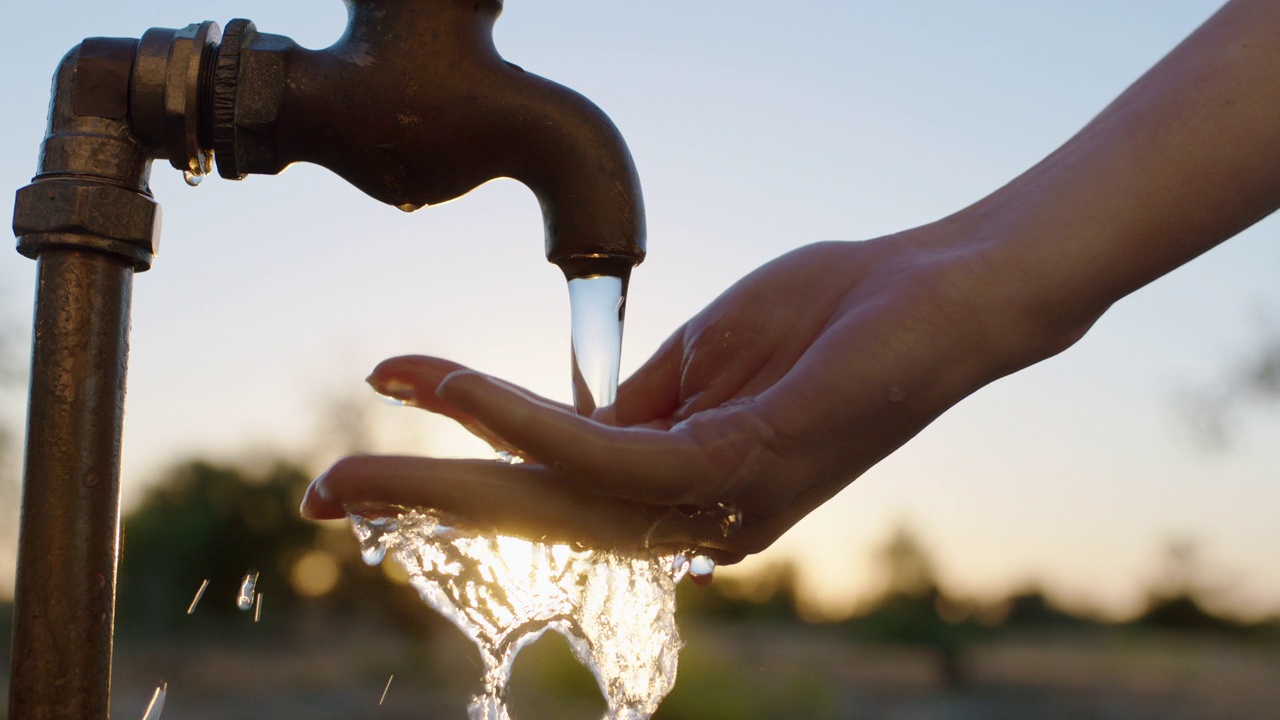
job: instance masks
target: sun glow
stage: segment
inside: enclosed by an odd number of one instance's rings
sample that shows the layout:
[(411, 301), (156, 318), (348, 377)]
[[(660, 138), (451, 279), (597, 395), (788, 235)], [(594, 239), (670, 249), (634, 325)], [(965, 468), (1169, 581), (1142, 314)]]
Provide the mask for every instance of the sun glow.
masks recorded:
[(566, 637), (575, 656), (594, 673), (609, 709), (608, 718), (647, 718), (674, 684), (680, 639), (675, 623), (675, 587), (685, 567), (674, 568), (670, 555), (628, 555), (470, 532), (447, 524), (438, 515), (404, 508), (395, 517), (351, 518), (366, 562), (380, 563), (388, 553), (409, 572), (410, 582), (429, 605), (459, 627), (477, 645), (484, 665), (483, 690), (471, 702), (472, 719), (501, 720), (509, 717), (503, 703), (514, 659), (521, 649), (550, 629)]

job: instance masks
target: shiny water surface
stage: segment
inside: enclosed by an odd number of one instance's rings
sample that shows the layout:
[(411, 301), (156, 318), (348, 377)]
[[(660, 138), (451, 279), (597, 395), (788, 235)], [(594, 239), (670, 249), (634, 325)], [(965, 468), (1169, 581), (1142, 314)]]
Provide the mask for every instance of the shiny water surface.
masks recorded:
[(572, 367), (575, 410), (581, 415), (589, 415), (597, 408), (614, 403), (618, 383), (625, 302), (625, 283), (622, 278), (607, 276), (570, 279), (568, 285), (570, 297), (572, 325)]
[[(453, 623), (477, 645), (484, 665), (480, 689), (468, 707), (471, 720), (510, 720), (505, 698), (517, 652), (550, 629), (565, 636), (574, 655), (596, 678), (607, 705), (606, 720), (641, 720), (650, 717), (674, 684), (681, 641), (674, 617), (676, 584), (690, 569), (690, 563), (659, 552), (625, 554), (471, 531), (428, 509), (381, 508), (376, 517), (350, 517), (366, 563), (377, 564), (389, 556), (408, 571), (412, 584), (425, 602)], [(572, 314), (572, 371), (576, 412), (585, 416), (614, 401), (618, 381), (626, 283), (619, 277), (600, 276), (568, 281)], [(519, 462), (508, 455), (498, 461)]]

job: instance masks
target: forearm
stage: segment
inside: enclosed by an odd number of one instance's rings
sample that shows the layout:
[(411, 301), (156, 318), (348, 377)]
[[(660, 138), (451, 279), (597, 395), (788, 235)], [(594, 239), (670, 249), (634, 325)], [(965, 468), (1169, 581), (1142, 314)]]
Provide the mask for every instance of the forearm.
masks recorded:
[(1234, 0), (1141, 78), (1069, 142), (1016, 180), (961, 214), (969, 220), (1003, 296), (998, 303), (1026, 310), (1021, 320), (1071, 342), (1112, 303), (1244, 229), (1280, 206), (1280, 3), (1269, 0)]

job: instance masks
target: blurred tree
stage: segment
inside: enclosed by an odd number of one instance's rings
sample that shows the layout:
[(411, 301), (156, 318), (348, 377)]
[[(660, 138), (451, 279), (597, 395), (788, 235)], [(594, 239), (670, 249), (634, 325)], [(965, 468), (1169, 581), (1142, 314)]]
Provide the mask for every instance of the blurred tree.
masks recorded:
[[(431, 634), (445, 622), (424, 606), (393, 562), (372, 568), (361, 562), (357, 542), (342, 524), (328, 526), (301, 519), (296, 510), (312, 474), (284, 460), (254, 471), (195, 460), (174, 467), (150, 487), (142, 501), (124, 518), (117, 618), (122, 632), (169, 632), (178, 626), (217, 627), (231, 619), (252, 619), (253, 612), (239, 613), (235, 600), (245, 575), (258, 572), (255, 591), (263, 594), (263, 629), (298, 627), (304, 632), (323, 633), (340, 615), (345, 623), (392, 624), (401, 632)], [(186, 614), (199, 588), (206, 579), (208, 584), (191, 618)]]
[(760, 569), (751, 580), (730, 580), (722, 577), (706, 587), (696, 587), (690, 582), (682, 582), (678, 588), (677, 607), (682, 617), (691, 616), (734, 622), (747, 622), (763, 624), (785, 624), (799, 622), (798, 603), (798, 580), (796, 567), (790, 562), (777, 562)]
[(912, 531), (905, 526), (900, 526), (880, 551), (881, 568), (885, 574), (885, 584), (884, 595), (888, 597), (923, 597), (937, 593), (934, 564)]
[(1165, 549), (1161, 570), (1153, 586), (1148, 592), (1148, 606), (1135, 621), (1138, 625), (1165, 629), (1205, 631), (1229, 631), (1238, 629), (1238, 625), (1205, 609), (1201, 603), (1207, 591), (1203, 580), (1197, 547), (1191, 539), (1181, 538), (1169, 542)]
[(869, 611), (850, 620), (846, 625), (854, 638), (868, 641), (911, 644), (932, 647), (938, 652), (940, 677), (945, 685), (959, 685), (963, 679), (959, 656), (964, 645), (970, 640), (974, 630), (970, 623), (947, 621), (955, 615), (948, 611), (960, 604), (944, 594), (937, 583), (933, 562), (913, 532), (905, 526), (900, 526), (879, 551), (879, 561), (885, 580), (885, 586), (879, 598)]
[(288, 581), (293, 564), (315, 545), (320, 527), (302, 520), (295, 511), (311, 476), (297, 467), (281, 463), (256, 476), (239, 469), (193, 461), (176, 467), (151, 487), (141, 503), (124, 520), (119, 591), (120, 622), (127, 628), (167, 629), (184, 616), (202, 581), (209, 580), (198, 609), (201, 617), (227, 616), (237, 611), (233, 601), (246, 574), (259, 572), (258, 588), (274, 606), (286, 607), (297, 600), (296, 590)]
[(1060, 608), (1048, 598), (1040, 587), (1032, 585), (1016, 592), (1004, 601), (1004, 616), (1002, 627), (1013, 629), (1071, 628), (1086, 625), (1089, 621)]
[(0, 598), (9, 596), (15, 567), (20, 497), (20, 452), (18, 448), (19, 433), (11, 425), (11, 418), (21, 417), (18, 409), (22, 404), (21, 393), (17, 390), (22, 384), (18, 362), (15, 335), (5, 327), (0, 327)]
[(1267, 405), (1280, 406), (1280, 325), (1265, 334), (1255, 354), (1229, 371), (1217, 388), (1190, 393), (1184, 404), (1192, 425), (1211, 447), (1224, 448), (1229, 445), (1245, 411), (1251, 406)]

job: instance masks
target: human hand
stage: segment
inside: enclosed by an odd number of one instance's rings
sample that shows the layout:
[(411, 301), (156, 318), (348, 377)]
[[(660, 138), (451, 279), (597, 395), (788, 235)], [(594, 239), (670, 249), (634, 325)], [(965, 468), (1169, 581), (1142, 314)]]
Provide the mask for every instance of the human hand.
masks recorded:
[[(650, 360), (619, 388), (617, 402), (587, 418), (507, 383), (434, 357), (400, 357), (381, 363), (368, 380), (378, 392), (452, 418), (499, 449), (518, 455), (525, 463), (409, 457), (354, 456), (341, 460), (312, 485), (302, 508), (312, 518), (341, 517), (349, 506), (365, 503), (433, 507), (473, 523), (524, 536), (607, 546), (648, 546), (700, 550), (723, 564), (757, 552), (971, 391), (1017, 366), (1025, 342), (1011, 343), (993, 286), (983, 282), (980, 261), (955, 249), (962, 230), (945, 222), (866, 243), (822, 243), (795, 250), (748, 275), (675, 333)], [(740, 515), (740, 526), (725, 522), (726, 511)]]
[[(875, 241), (810, 245), (775, 260), (743, 279), (675, 333), (619, 391), (617, 404), (586, 418), (500, 381), (431, 358), (400, 358), (382, 363), (369, 380), (379, 391), (457, 419), (478, 434), (526, 459), (526, 463), (351, 456), (314, 482), (302, 508), (310, 517), (340, 517), (346, 507), (365, 502), (429, 506), (518, 534), (606, 545), (654, 545), (707, 550), (723, 563), (760, 550), (963, 397), (994, 379), (1068, 347), (1115, 301), (1212, 247), (1280, 207), (1280, 167), (1265, 150), (1280, 144), (1279, 85), (1271, 81), (1280, 65), (1280, 38), (1273, 31), (1280, 12), (1275, 3), (1233, 0), (1061, 148), (991, 195), (943, 221)], [(723, 533), (721, 505), (741, 511), (742, 526)]]

